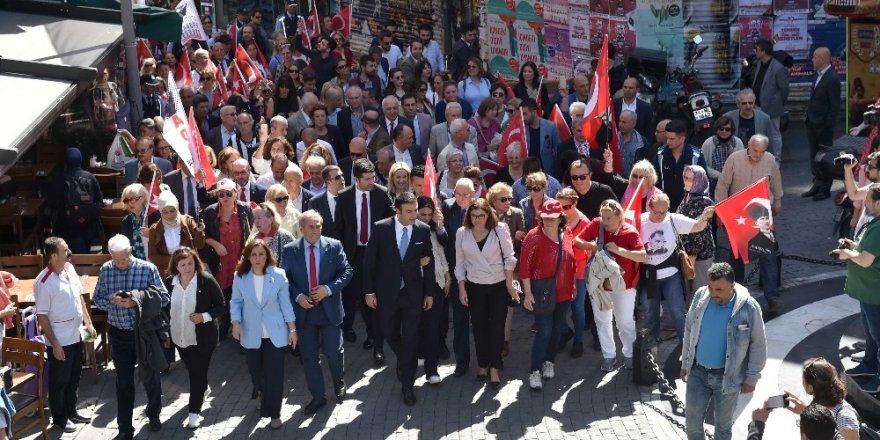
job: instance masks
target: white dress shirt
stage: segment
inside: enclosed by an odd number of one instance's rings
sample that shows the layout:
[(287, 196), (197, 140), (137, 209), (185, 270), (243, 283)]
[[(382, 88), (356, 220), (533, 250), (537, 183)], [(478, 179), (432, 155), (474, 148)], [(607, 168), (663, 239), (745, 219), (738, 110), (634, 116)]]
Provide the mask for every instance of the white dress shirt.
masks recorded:
[(327, 195), (327, 199), (331, 217), (335, 223), (335, 210), (337, 202), (337, 195), (333, 195), (328, 192)]
[(621, 112), (625, 110), (629, 110), (636, 114), (637, 110), (637, 99), (639, 98), (634, 98), (632, 102), (633, 103), (627, 103), (625, 97), (621, 102)]
[[(190, 319), (190, 315), (194, 313), (197, 300), (197, 281), (194, 276), (185, 288), (181, 286), (179, 276), (175, 276), (172, 281), (172, 288), (170, 302), (170, 327), (172, 340), (176, 346), (185, 348), (186, 347), (197, 345), (197, 336), (195, 330), (195, 325)], [(201, 313), (204, 322), (210, 322), (213, 318), (207, 313)]]
[(235, 136), (236, 132), (235, 127), (231, 130), (227, 130), (222, 124), (221, 127), (221, 141), (223, 147), (231, 146), (231, 141), (230, 143), (231, 138)]
[(382, 57), (388, 60), (389, 69), (397, 67), (398, 61), (403, 56), (400, 47), (394, 44), (391, 44), (389, 49), (387, 52), (383, 51)]
[[(258, 304), (263, 305), (263, 289), (264, 285), (265, 275), (260, 275), (254, 274), (254, 288), (255, 294)], [(262, 338), (269, 338), (269, 335), (264, 323), (261, 324), (262, 332)]]
[(414, 166), (411, 155), (409, 149), (404, 150), (402, 151), (398, 150), (397, 146), (393, 146), (392, 150), (394, 154), (395, 162), (404, 162), (412, 169)]
[[(304, 253), (305, 267), (307, 276), (310, 276), (310, 255), (312, 251), (311, 246), (313, 245), (303, 238), (302, 237), (303, 243), (302, 242)], [(320, 243), (315, 243), (314, 248), (316, 267), (316, 278), (320, 280), (321, 268), (320, 264), (321, 258), (321, 250)], [(322, 286), (327, 288), (328, 296), (332, 296), (332, 292), (329, 286), (324, 285)], [(294, 300), (298, 302), (301, 296), (308, 296), (307, 294), (301, 293)], [(306, 280), (310, 283), (311, 283), (311, 280)]]

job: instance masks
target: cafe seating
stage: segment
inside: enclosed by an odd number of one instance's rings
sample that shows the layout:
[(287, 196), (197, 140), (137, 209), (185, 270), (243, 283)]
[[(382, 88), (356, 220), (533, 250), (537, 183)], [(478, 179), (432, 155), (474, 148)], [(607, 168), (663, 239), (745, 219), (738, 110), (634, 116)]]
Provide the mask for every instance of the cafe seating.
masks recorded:
[(0, 269), (10, 272), (18, 278), (36, 278), (45, 266), (42, 255), (19, 255), (17, 256), (8, 256), (0, 257)]
[(101, 212), (101, 222), (103, 226), (103, 237), (101, 238), (102, 248), (102, 252), (107, 252), (106, 245), (110, 237), (120, 233), (123, 219), (128, 213), (128, 211), (121, 209), (104, 207)]
[(98, 181), (104, 198), (115, 198), (120, 196), (123, 188), (124, 188), (124, 177), (122, 171), (107, 167), (93, 167), (88, 170), (95, 176)]
[[(2, 362), (13, 364), (13, 379), (11, 384), (4, 384), (7, 389), (8, 394), (16, 409), (16, 414), (12, 416), (10, 425), (14, 438), (20, 438), (18, 434), (35, 426), (39, 426), (42, 432), (43, 439), (48, 440), (46, 413), (44, 409), (46, 405), (42, 379), (46, 360), (44, 356), (46, 346), (39, 342), (15, 338), (3, 337)], [(28, 418), (33, 413), (37, 414), (28, 423), (21, 427), (16, 426), (17, 421)], [(26, 391), (26, 385), (31, 382), (35, 382), (36, 394)], [(28, 365), (36, 369), (36, 375), (24, 370)]]
[(96, 308), (93, 305), (90, 293), (83, 293), (83, 298), (94, 328), (99, 338), (91, 342), (84, 342), (84, 347), (88, 354), (88, 359), (89, 365), (92, 371), (93, 380), (96, 384), (98, 379), (97, 374), (98, 372), (97, 353), (99, 349), (103, 349), (103, 360), (102, 367), (106, 367), (109, 363), (110, 359), (110, 348), (108, 331), (109, 327), (107, 312)]
[(35, 222), (31, 222), (30, 226), (26, 226), (21, 212), (17, 207), (11, 206), (6, 206), (12, 202), (8, 202), (0, 207), (0, 253), (13, 255), (32, 250), (35, 251), (38, 244), (38, 228)]
[(101, 267), (104, 263), (111, 260), (111, 256), (108, 254), (71, 254), (68, 261), (74, 266), (76, 273), (80, 275), (97, 276), (99, 275)]

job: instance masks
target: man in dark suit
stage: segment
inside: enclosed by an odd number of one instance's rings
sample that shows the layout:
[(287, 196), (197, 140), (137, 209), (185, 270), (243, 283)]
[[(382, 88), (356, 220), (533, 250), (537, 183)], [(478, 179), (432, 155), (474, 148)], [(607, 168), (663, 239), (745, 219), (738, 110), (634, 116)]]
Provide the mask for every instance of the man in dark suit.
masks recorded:
[[(364, 259), (365, 271), (364, 284), (365, 300), (367, 305), (378, 312), (382, 325), (382, 330), (397, 358), (397, 375), (402, 384), (402, 394), (404, 402), (412, 407), (416, 401), (413, 389), (417, 366), (419, 324), (422, 312), (431, 309), (433, 303), (434, 267), (432, 247), (429, 226), (417, 220), (417, 199), (412, 192), (404, 192), (395, 199), (396, 216), (375, 222), (373, 238), (368, 243)], [(423, 267), (422, 260), (426, 256), (429, 262)]]
[(343, 141), (347, 144), (363, 130), (363, 118), (365, 109), (363, 105), (363, 91), (359, 86), (351, 85), (345, 93), (348, 106), (340, 110), (337, 116), (337, 125), (342, 133)]
[(135, 148), (136, 158), (128, 161), (124, 164), (124, 179), (126, 185), (134, 183), (141, 168), (151, 162), (155, 164), (163, 175), (172, 171), (172, 166), (170, 162), (164, 159), (154, 156), (154, 144), (152, 139), (148, 138), (142, 138), (137, 141)]
[(180, 205), (180, 212), (191, 216), (198, 219), (202, 208), (209, 205), (210, 197), (208, 194), (203, 181), (201, 184), (196, 181), (196, 178), (191, 175), (187, 167), (183, 166), (180, 168), (172, 171), (163, 176), (163, 183), (167, 184), (170, 190), (176, 197)]
[(357, 337), (352, 328), (356, 311), (361, 309), (367, 332), (367, 337), (363, 345), (364, 350), (374, 349), (374, 361), (379, 365), (384, 364), (384, 355), (382, 334), (377, 324), (378, 319), (364, 303), (364, 255), (375, 222), (390, 217), (394, 214), (389, 196), (386, 188), (375, 184), (376, 173), (375, 166), (368, 159), (362, 158), (354, 162), (354, 184), (339, 193), (335, 211), (334, 237), (342, 242), (348, 260), (354, 269), (352, 281), (343, 292), (343, 303), (345, 311), (345, 318), (342, 324), (342, 328), (345, 339), (350, 342), (355, 342)]
[(479, 42), (477, 38), (477, 30), (475, 26), (471, 24), (463, 24), (460, 29), (461, 38), (453, 46), (447, 69), (456, 81), (462, 77), (466, 71), (467, 61), (470, 57), (474, 56), (479, 57), (480, 53)]
[(224, 148), (228, 146), (232, 146), (232, 141), (236, 134), (236, 106), (228, 105), (220, 108), (220, 125), (209, 130), (205, 139), (205, 143), (211, 147), (217, 155)]
[(404, 162), (412, 169), (415, 165), (424, 165), (424, 159), (418, 146), (413, 144), (413, 131), (410, 126), (401, 124), (393, 129), (392, 138), (392, 143), (389, 147), (393, 155), (393, 162)]
[(414, 138), (413, 143), (418, 146), (423, 157), (428, 149), (431, 130), (434, 125), (432, 118), (427, 114), (417, 111), (417, 101), (415, 96), (408, 93), (402, 97), (402, 107), (404, 116), (412, 121), (412, 126), (414, 133)]
[(840, 91), (841, 85), (840, 78), (831, 64), (831, 55), (828, 47), (819, 47), (814, 50), (812, 60), (816, 73), (816, 77), (813, 82), (805, 121), (810, 149), (810, 160), (813, 177), (813, 184), (809, 191), (802, 194), (803, 197), (812, 197), (817, 201), (830, 197), (830, 189), (833, 178), (822, 173), (814, 159), (819, 150), (821, 145), (831, 146), (833, 144), (834, 130), (840, 105)]
[[(463, 177), (455, 184), (454, 197), (444, 200), (441, 206), (444, 220), (442, 227), (438, 229), (438, 242), (444, 246), (444, 250), (449, 266), (449, 272), (452, 276), (451, 288), (448, 297), (448, 302), (452, 304), (453, 318), (453, 350), (455, 354), (456, 366), (453, 374), (456, 378), (466, 374), (469, 368), (470, 350), (470, 335), (469, 310), (459, 301), (458, 282), (455, 278), (456, 253), (455, 251), (456, 233), (463, 224), (466, 211), (474, 199), (475, 190), (472, 180)], [(441, 318), (441, 340), (445, 341), (448, 328), (448, 309), (444, 309)], [(442, 360), (448, 357), (448, 350), (444, 343), (440, 348)]]
[(309, 203), (310, 209), (316, 210), (321, 216), (323, 220), (324, 230), (328, 236), (333, 233), (335, 226), (334, 220), (338, 194), (345, 186), (346, 181), (340, 168), (334, 165), (329, 165), (322, 170), (321, 174), (327, 186), (327, 191), (313, 197)]
[(343, 318), (342, 290), (351, 281), (352, 273), (341, 244), (338, 240), (322, 236), (322, 218), (315, 210), (308, 210), (300, 217), (299, 226), (303, 238), (286, 245), (283, 250), (283, 267), (289, 281), (290, 296), (294, 304), (299, 340), (299, 348), (307, 385), (313, 400), (304, 408), (304, 414), (312, 414), (326, 404), (323, 375), (318, 355), (322, 349), (333, 380), (335, 395), (340, 402), (345, 398), (346, 387), (343, 377), (344, 373), (341, 325)]
[(253, 178), (250, 170), (250, 166), (246, 159), (240, 158), (233, 162), (232, 167), (232, 176), (240, 191), (239, 196), (239, 200), (246, 203), (250, 202), (261, 203), (265, 201), (266, 189), (257, 184)]
[(363, 119), (364, 123), (364, 131), (361, 133), (367, 142), (367, 148), (369, 153), (374, 155), (380, 149), (386, 146), (391, 142), (391, 138), (387, 130), (382, 125), (380, 121), (380, 116), (377, 110), (370, 109), (366, 111)]
[(383, 127), (390, 137), (392, 137), (393, 130), (400, 125), (406, 125), (412, 128), (412, 121), (405, 117), (400, 116), (401, 110), (401, 104), (397, 97), (389, 95), (382, 99), (382, 110), (383, 116), (380, 120)]
[(353, 137), (349, 143), (349, 157), (339, 157), (339, 165), (346, 182), (354, 182), (353, 167), (353, 163), (359, 159), (364, 158), (368, 158), (366, 141), (361, 137)]
[(623, 97), (613, 100), (615, 116), (616, 120), (620, 121), (620, 115), (623, 110), (628, 110), (633, 111), (636, 115), (636, 125), (635, 130), (641, 134), (646, 139), (652, 139), (655, 115), (649, 103), (637, 98), (637, 94), (639, 87), (638, 78), (630, 77), (624, 80), (622, 88)]

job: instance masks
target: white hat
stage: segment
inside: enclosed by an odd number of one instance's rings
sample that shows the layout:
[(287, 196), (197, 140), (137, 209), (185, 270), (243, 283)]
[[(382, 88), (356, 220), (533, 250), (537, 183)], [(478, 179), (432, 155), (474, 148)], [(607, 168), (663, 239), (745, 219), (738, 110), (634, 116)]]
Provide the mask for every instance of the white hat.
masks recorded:
[(159, 194), (158, 200), (158, 205), (160, 210), (161, 210), (168, 206), (172, 206), (179, 210), (179, 203), (177, 198), (172, 192), (168, 191), (164, 191)]

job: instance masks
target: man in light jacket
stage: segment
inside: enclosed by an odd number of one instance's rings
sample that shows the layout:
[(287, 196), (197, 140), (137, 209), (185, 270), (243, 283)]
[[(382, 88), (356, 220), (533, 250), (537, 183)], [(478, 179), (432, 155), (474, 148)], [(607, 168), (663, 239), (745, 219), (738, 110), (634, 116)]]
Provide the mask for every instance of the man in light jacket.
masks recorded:
[(755, 71), (750, 84), (756, 96), (756, 107), (770, 116), (772, 122), (779, 130), (781, 117), (785, 111), (784, 107), (789, 94), (789, 77), (787, 69), (773, 55), (773, 42), (767, 39), (762, 39), (757, 42), (755, 53)]
[(747, 88), (739, 91), (736, 97), (738, 109), (727, 112), (723, 115), (732, 119), (737, 129), (736, 135), (742, 140), (743, 145), (747, 145), (751, 137), (756, 134), (761, 134), (769, 138), (769, 150), (780, 164), (781, 163), (782, 145), (782, 137), (777, 125), (775, 125), (770, 116), (763, 111), (756, 108), (756, 98), (753, 90)]
[(735, 282), (732, 267), (726, 263), (714, 263), (708, 271), (708, 285), (697, 290), (688, 313), (684, 331), (680, 377), (686, 384), (686, 430), (689, 439), (704, 439), (703, 421), (710, 401), (714, 401), (715, 440), (730, 440), (736, 405), (739, 395), (753, 392), (767, 359), (765, 331), (760, 306), (745, 287)]

